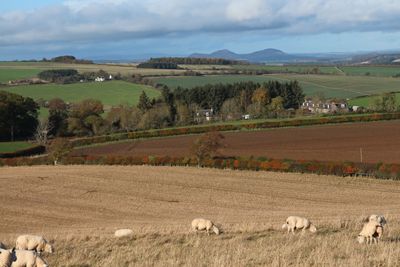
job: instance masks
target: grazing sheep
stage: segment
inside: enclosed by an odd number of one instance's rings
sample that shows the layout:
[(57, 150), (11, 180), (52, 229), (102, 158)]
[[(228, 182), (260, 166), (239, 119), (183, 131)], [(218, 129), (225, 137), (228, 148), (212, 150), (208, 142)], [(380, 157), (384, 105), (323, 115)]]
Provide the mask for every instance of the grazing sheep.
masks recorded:
[(120, 230), (116, 230), (114, 235), (116, 236), (114, 237), (123, 237), (133, 235), (133, 230), (129, 229), (118, 229)]
[(37, 252), (29, 250), (15, 250), (13, 253), (13, 258), (12, 263), (10, 267), (48, 267), (48, 264), (41, 258)]
[(8, 250), (0, 248), (0, 267), (10, 267), (13, 258), (13, 254), (14, 250)]
[(206, 219), (198, 218), (196, 219), (194, 219), (191, 224), (193, 232), (194, 231), (206, 231), (209, 236), (210, 234), (210, 230), (211, 230), (217, 235), (221, 234), (220, 233), (220, 230), (216, 227), (212, 221)]
[[(360, 244), (365, 242), (365, 240), (367, 244), (370, 244), (374, 242), (378, 243), (378, 240), (374, 237), (378, 230), (379, 232), (382, 231), (383, 233), (383, 229), (380, 223), (377, 222), (372, 220), (364, 225), (361, 232), (359, 234), (357, 238), (357, 239)], [(377, 229), (380, 228), (379, 230)]]
[(295, 216), (290, 216), (286, 219), (286, 223), (282, 225), (282, 229), (288, 228), (287, 229), (287, 233), (292, 232), (294, 235), (294, 231), (298, 229), (302, 229), (303, 233), (304, 233), (306, 229), (309, 229), (310, 232), (314, 233), (318, 230), (316, 228), (307, 218)]
[(53, 253), (53, 248), (44, 238), (40, 236), (30, 235), (22, 235), (17, 238), (16, 245), (16, 249), (23, 250), (34, 250), (37, 252), (42, 252), (44, 251), (49, 253)]

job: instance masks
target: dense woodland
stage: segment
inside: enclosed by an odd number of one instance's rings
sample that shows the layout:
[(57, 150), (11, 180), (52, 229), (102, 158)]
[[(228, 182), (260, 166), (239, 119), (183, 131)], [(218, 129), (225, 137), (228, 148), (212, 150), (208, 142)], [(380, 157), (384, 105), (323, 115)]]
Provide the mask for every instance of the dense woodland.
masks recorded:
[(179, 69), (178, 65), (176, 63), (172, 62), (145, 62), (137, 65), (137, 68), (141, 68), (158, 69)]

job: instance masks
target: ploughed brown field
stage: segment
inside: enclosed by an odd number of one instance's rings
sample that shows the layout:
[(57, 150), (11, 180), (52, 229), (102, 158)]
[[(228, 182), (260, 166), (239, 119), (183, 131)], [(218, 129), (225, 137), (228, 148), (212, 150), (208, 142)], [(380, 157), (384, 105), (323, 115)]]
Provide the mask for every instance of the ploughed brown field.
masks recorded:
[[(11, 247), (19, 234), (29, 233), (43, 235), (53, 242), (56, 250), (54, 254), (44, 256), (52, 266), (219, 266), (400, 266), (400, 182), (396, 181), (300, 174), (222, 170), (181, 167), (122, 166), (36, 166), (30, 167), (0, 168), (0, 241)], [(362, 218), (372, 213), (384, 214), (388, 221), (382, 240), (378, 245), (360, 245), (355, 239), (362, 226)], [(307, 216), (318, 227), (318, 232), (292, 235), (282, 231), (281, 226), (289, 215)], [(210, 218), (223, 228), (223, 234), (218, 236), (192, 233), (189, 228), (191, 220), (197, 217)], [(135, 233), (132, 237), (117, 239), (112, 234), (118, 228), (132, 228)]]
[[(224, 156), (263, 156), (268, 158), (331, 161), (360, 161), (360, 148), (362, 148), (363, 162), (370, 162), (400, 163), (400, 121), (377, 122), (344, 124), (276, 129), (244, 132), (237, 132), (223, 133), (225, 137), (226, 148), (221, 151)], [(138, 140), (78, 149), (73, 155), (126, 155), (145, 156), (149, 155), (158, 156), (191, 156), (190, 148), (197, 136), (193, 135), (146, 140)]]

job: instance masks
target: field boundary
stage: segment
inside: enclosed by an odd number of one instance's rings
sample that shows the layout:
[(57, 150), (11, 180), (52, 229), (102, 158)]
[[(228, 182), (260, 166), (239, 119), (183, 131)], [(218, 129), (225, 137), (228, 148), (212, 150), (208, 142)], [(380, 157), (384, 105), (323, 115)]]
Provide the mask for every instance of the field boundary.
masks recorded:
[(362, 114), (326, 117), (310, 118), (287, 120), (269, 121), (249, 123), (239, 124), (231, 124), (209, 125), (176, 128), (153, 130), (130, 132), (92, 137), (74, 139), (70, 140), (72, 147), (79, 147), (97, 144), (106, 143), (124, 140), (149, 138), (160, 137), (174, 136), (194, 134), (199, 134), (211, 131), (219, 131), (223, 132), (275, 128), (305, 126), (343, 123), (366, 122), (385, 120), (395, 120), (400, 119), (400, 112), (395, 113), (384, 113)]
[[(147, 156), (142, 157), (134, 156), (113, 156), (109, 155), (103, 156), (98, 156), (91, 155), (87, 156), (68, 156), (62, 159), (61, 163), (65, 165), (119, 165), (123, 166), (136, 165), (165, 166), (175, 166), (202, 167), (222, 169), (261, 171), (288, 172), (295, 173), (306, 173), (323, 175), (348, 176), (359, 176), (380, 179), (385, 179), (400, 180), (400, 164), (341, 162), (317, 161), (281, 159), (270, 159), (263, 157), (256, 158), (252, 157), (210, 158), (200, 162), (195, 157)], [(24, 157), (18, 158), (0, 159), (0, 166), (22, 166), (45, 165), (53, 165), (51, 158), (47, 156), (41, 157)]]
[(36, 145), (26, 149), (16, 150), (18, 151), (10, 152), (0, 153), (0, 159), (3, 158), (7, 158), (26, 157), (41, 154), (45, 152), (46, 150), (46, 148), (44, 146), (40, 145)]

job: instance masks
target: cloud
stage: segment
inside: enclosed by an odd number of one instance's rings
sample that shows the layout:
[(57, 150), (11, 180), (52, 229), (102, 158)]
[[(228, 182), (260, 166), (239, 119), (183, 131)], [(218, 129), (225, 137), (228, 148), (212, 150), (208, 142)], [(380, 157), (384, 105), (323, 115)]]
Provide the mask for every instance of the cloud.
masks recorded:
[(67, 42), (86, 43), (102, 41), (111, 41), (140, 39), (147, 38), (158, 38), (164, 36), (184, 36), (205, 33), (221, 33), (244, 32), (249, 31), (281, 36), (311, 34), (373, 31), (392, 32), (400, 32), (400, 6), (396, 0), (276, 0), (131, 0), (67, 0), (62, 3), (36, 9), (32, 11), (19, 11), (0, 14), (0, 46), (35, 44), (54, 42)]

